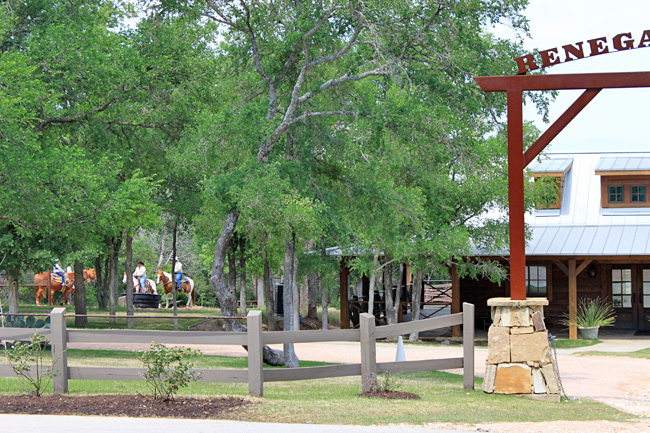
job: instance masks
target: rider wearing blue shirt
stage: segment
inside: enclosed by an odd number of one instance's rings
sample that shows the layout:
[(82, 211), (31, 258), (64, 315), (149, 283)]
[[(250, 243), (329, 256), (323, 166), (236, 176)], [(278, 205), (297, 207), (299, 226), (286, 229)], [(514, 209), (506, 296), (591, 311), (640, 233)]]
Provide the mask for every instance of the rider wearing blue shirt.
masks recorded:
[(62, 284), (63, 286), (67, 286), (66, 279), (66, 275), (65, 271), (61, 268), (59, 259), (55, 259), (54, 263), (53, 272), (54, 274), (59, 275), (61, 276), (62, 280)]

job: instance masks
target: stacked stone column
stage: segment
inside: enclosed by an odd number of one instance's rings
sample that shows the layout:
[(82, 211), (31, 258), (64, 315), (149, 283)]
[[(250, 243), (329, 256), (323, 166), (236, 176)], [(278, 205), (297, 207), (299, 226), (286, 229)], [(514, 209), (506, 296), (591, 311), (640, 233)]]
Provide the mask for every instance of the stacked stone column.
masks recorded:
[(543, 307), (548, 305), (548, 300), (544, 298), (521, 300), (513, 300), (509, 298), (492, 298), (487, 301), (491, 309), (492, 324), (488, 332), (488, 354), (483, 389), (485, 393), (512, 394), (546, 400), (560, 401), (560, 392), (548, 342), (548, 332), (545, 326), (543, 315)]

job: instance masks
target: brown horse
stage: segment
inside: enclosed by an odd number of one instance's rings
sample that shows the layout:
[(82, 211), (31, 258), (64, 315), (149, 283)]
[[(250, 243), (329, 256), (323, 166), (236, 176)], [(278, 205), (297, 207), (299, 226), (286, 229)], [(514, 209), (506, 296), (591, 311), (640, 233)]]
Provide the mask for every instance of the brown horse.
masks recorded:
[[(49, 306), (53, 306), (52, 297), (55, 291), (61, 291), (64, 296), (64, 306), (70, 301), (70, 294), (74, 292), (74, 272), (70, 273), (67, 273), (67, 286), (62, 286), (62, 283), (52, 279), (50, 272), (42, 272), (34, 276), (35, 296), (37, 305), (41, 306), (40, 300), (41, 296), (47, 297)], [(51, 292), (48, 293), (48, 287), (51, 287)]]
[[(188, 300), (186, 307), (189, 308), (196, 305), (196, 300), (194, 286), (194, 282), (190, 277), (183, 276), (181, 283), (181, 288), (186, 295)], [(172, 277), (169, 273), (158, 270), (156, 283), (159, 284), (162, 282), (164, 289), (166, 304), (165, 308), (168, 308), (169, 304), (169, 297), (168, 295), (172, 293)]]
[(90, 269), (84, 269), (83, 274), (84, 282), (87, 284), (92, 282), (96, 282), (96, 273), (94, 268)]

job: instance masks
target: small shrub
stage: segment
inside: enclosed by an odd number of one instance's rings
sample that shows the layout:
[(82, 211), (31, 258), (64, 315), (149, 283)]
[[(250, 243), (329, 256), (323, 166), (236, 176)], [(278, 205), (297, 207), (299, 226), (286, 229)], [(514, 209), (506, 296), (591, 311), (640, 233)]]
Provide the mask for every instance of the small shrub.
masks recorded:
[(188, 358), (201, 355), (200, 351), (187, 348), (177, 347), (168, 348), (161, 344), (152, 342), (148, 351), (138, 352), (138, 359), (143, 362), (145, 370), (143, 377), (153, 393), (154, 399), (172, 400), (180, 388), (186, 387), (189, 383), (197, 380), (201, 376), (192, 370), (193, 364)]
[(45, 337), (35, 332), (29, 343), (23, 342), (17, 342), (10, 347), (6, 347), (5, 353), (8, 362), (17, 376), (25, 391), (39, 397), (57, 374), (52, 369), (52, 360), (48, 353), (48, 358), (49, 366), (45, 365), (46, 348), (50, 341)]
[(397, 391), (400, 386), (401, 386), (401, 382), (398, 377), (389, 373), (385, 373), (382, 377), (375, 375), (371, 377), (372, 383), (371, 388), (371, 392), (392, 392)]

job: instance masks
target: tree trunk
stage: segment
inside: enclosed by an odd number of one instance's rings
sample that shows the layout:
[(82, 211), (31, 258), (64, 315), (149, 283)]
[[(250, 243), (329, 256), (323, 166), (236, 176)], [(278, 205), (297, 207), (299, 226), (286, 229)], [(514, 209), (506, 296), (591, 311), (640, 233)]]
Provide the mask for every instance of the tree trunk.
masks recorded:
[[(177, 283), (174, 272), (175, 272), (176, 259), (177, 255), (177, 232), (178, 218), (176, 218), (174, 222), (173, 230), (172, 249), (172, 288), (173, 304), (174, 326), (174, 330), (177, 331), (178, 329), (178, 317), (177, 298), (178, 290)], [(191, 301), (188, 299), (188, 303)], [(163, 292), (164, 294), (164, 287)]]
[(405, 287), (403, 285), (404, 278), (405, 268), (406, 267), (404, 263), (400, 263), (398, 269), (399, 269), (398, 276), (398, 281), (396, 287), (396, 292), (394, 300), (394, 310), (392, 319), (394, 324), (398, 324), (399, 320), (400, 309), (402, 308), (401, 302), (402, 298), (402, 293)]
[[(118, 256), (121, 242), (116, 238), (108, 238), (109, 254), (108, 258), (109, 264), (108, 276), (107, 281), (109, 297), (109, 311), (111, 316), (115, 316), (117, 307), (118, 297)], [(115, 318), (111, 318), (108, 323), (112, 326), (116, 326), (117, 322)]]
[(88, 325), (88, 321), (87, 317), (77, 317), (80, 315), (87, 315), (87, 301), (85, 283), (83, 273), (84, 268), (82, 263), (78, 261), (75, 261), (74, 266), (75, 279), (74, 283), (75, 289), (74, 296), (75, 316), (75, 327), (80, 328), (86, 328)]
[(15, 278), (11, 273), (7, 276), (8, 292), (8, 308), (9, 306), (8, 314), (19, 314), (19, 291), (17, 278)]
[(103, 268), (101, 264), (102, 260), (99, 256), (95, 258), (96, 282), (96, 296), (98, 304), (98, 308), (102, 310), (106, 309), (107, 288), (104, 282), (107, 280), (102, 273)]
[[(399, 267), (398, 280), (394, 296), (392, 292), (393, 282), (392, 276), (393, 272), (393, 268), (390, 264), (384, 267), (384, 276), (385, 280), (384, 289), (385, 293), (384, 296), (386, 308), (386, 316), (388, 324), (398, 324), (399, 310), (401, 307), (402, 283), (404, 276), (404, 264), (400, 262)], [(385, 282), (387, 278), (389, 282)]]
[(379, 253), (379, 249), (380, 248), (376, 247), (374, 252), (373, 259), (374, 268), (371, 273), (369, 285), (368, 313), (374, 316), (374, 295), (377, 278), (379, 271), (377, 270), (378, 266)]
[(363, 279), (361, 278), (359, 279), (357, 279), (355, 284), (354, 287), (354, 293), (357, 298), (361, 298), (363, 295)]
[(292, 306), (293, 330), (300, 330), (300, 295), (297, 277), (298, 263), (297, 257), (297, 253), (295, 247), (295, 233), (292, 233), (293, 241), (293, 260), (294, 262), (292, 272), (293, 272), (292, 283)]
[[(222, 315), (227, 316), (235, 316), (237, 311), (235, 294), (230, 289), (226, 283), (226, 278), (224, 270), (228, 246), (232, 239), (240, 212), (230, 212), (226, 217), (224, 223), (224, 227), (216, 243), (214, 256), (211, 269), (211, 284), (220, 306)], [(236, 320), (230, 319), (225, 321), (227, 331), (241, 331), (246, 328)]]
[(320, 273), (311, 273), (308, 277), (308, 304), (307, 317), (313, 320), (317, 320), (317, 298), (320, 288), (321, 277)]
[[(296, 330), (294, 318), (294, 279), (295, 273), (294, 269), (295, 263), (295, 233), (292, 233), (288, 238), (285, 244), (284, 273), (283, 306), (284, 320), (284, 331), (291, 331)], [(284, 365), (289, 368), (294, 367), (299, 367), (298, 359), (293, 344), (284, 344)]]
[(275, 300), (275, 293), (271, 271), (270, 263), (269, 263), (266, 251), (266, 242), (267, 236), (265, 233), (262, 238), (262, 256), (264, 269), (263, 282), (265, 297), (264, 301), (265, 301), (267, 320), (267, 324), (269, 331), (276, 331), (277, 329), (276, 323)]
[[(166, 226), (164, 223), (161, 238), (160, 248), (158, 261), (157, 264), (156, 269), (161, 269), (165, 260), (164, 254), (165, 250)], [(164, 289), (163, 292), (164, 294)]]
[(300, 291), (299, 298), (300, 299), (299, 306), (299, 311), (301, 315), (306, 316), (308, 315), (309, 305), (309, 292), (310, 288), (309, 279), (309, 274), (303, 277), (303, 281), (300, 287)]
[(238, 242), (235, 235), (228, 244), (228, 251), (227, 255), (228, 259), (228, 288), (234, 299), (235, 305), (235, 312), (234, 316), (238, 314), (237, 301), (238, 296), (237, 295), (238, 292), (237, 287), (237, 274), (236, 251)]
[[(322, 317), (322, 330), (328, 330), (329, 325), (328, 322), (328, 306), (329, 298), (327, 289), (323, 283), (322, 285), (322, 269), (318, 275), (318, 284), (321, 290)], [(323, 265), (326, 258), (326, 252), (324, 238), (325, 237), (321, 236), (321, 258)]]
[[(391, 263), (384, 265), (383, 272), (383, 283), (386, 318), (388, 324), (397, 324), (397, 314), (396, 301), (393, 295), (393, 280), (392, 276), (393, 272), (392, 264)], [(384, 259), (389, 260), (389, 258), (387, 257)]]
[(259, 277), (254, 277), (254, 285), (255, 289), (254, 290), (256, 303), (258, 307), (265, 305), (264, 279), (262, 276), (261, 280)]
[(239, 265), (241, 274), (240, 279), (240, 312), (241, 316), (247, 316), (246, 293), (246, 268), (245, 245), (245, 238), (241, 235), (239, 243), (239, 252), (240, 256)]
[(134, 329), (134, 322), (133, 315), (134, 317), (133, 294), (134, 291), (132, 273), (132, 264), (133, 260), (132, 255), (132, 245), (133, 239), (130, 233), (127, 233), (126, 238), (125, 252), (126, 256), (125, 266), (126, 280), (126, 304), (127, 326), (128, 329)]
[[(217, 241), (215, 248), (215, 252), (212, 264), (210, 281), (214, 292), (217, 297), (221, 310), (222, 315), (227, 316), (235, 316), (236, 310), (236, 301), (235, 294), (229, 290), (226, 284), (224, 270), (228, 244), (232, 239), (240, 212), (230, 212), (226, 217), (224, 223), (224, 227)], [(263, 349), (263, 361), (268, 364), (274, 366), (282, 365), (283, 356), (282, 352), (271, 348), (265, 345)], [(227, 331), (246, 332), (247, 328), (235, 319), (225, 320)]]
[[(422, 270), (418, 270), (414, 277), (412, 289), (412, 321), (420, 320), (420, 307), (422, 290), (422, 286), (424, 278), (424, 273)], [(419, 333), (415, 332), (410, 334), (409, 339), (411, 341), (418, 341), (419, 337)]]
[[(318, 290), (317, 281), (317, 272), (313, 272), (305, 276), (300, 292), (300, 311), (303, 316), (313, 319), (317, 319), (317, 314), (316, 310)], [(313, 238), (305, 245), (306, 251), (312, 251), (315, 246), (315, 242)]]

